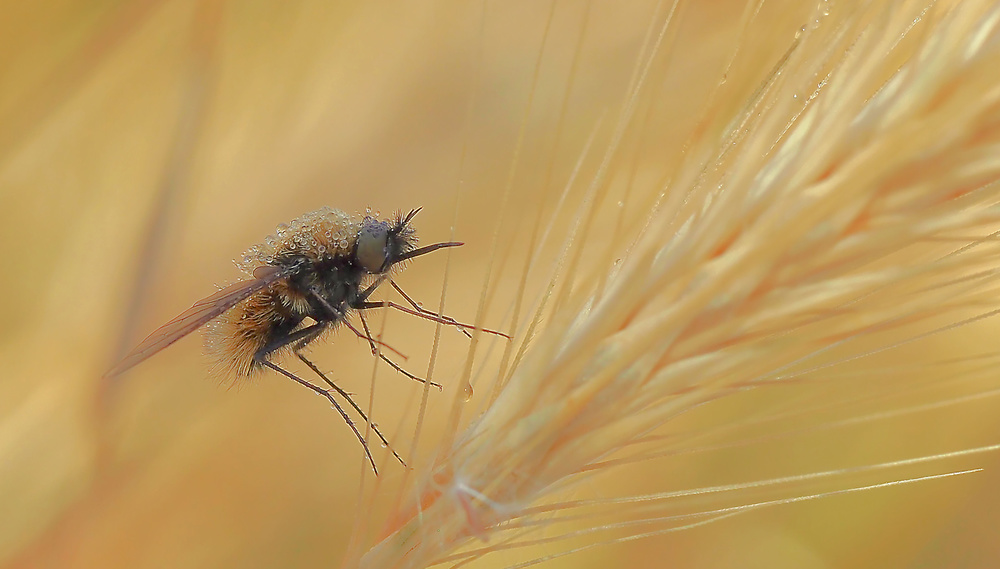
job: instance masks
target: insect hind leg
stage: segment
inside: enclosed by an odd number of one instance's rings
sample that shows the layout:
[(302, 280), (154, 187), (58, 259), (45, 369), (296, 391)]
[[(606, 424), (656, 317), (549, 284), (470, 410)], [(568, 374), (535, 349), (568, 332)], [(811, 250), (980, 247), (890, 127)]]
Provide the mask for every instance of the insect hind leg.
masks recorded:
[(289, 333), (279, 334), (268, 343), (257, 351), (254, 356), (254, 361), (263, 366), (263, 359), (266, 359), (272, 353), (290, 345), (295, 345), (295, 349), (300, 348), (317, 338), (326, 328), (328, 324), (324, 322), (319, 322)]
[(365, 439), (362, 435), (353, 421), (340, 404), (336, 400), (330, 390), (327, 390), (313, 384), (280, 367), (267, 359), (267, 354), (262, 351), (255, 355), (255, 361), (259, 364), (275, 371), (287, 377), (320, 395), (326, 397), (340, 414), (353, 432), (362, 446), (366, 456), (375, 474), (378, 475), (378, 471), (369, 447)]
[(339, 412), (363, 445), (367, 456), (372, 465), (373, 471), (377, 474), (370, 450), (353, 421), (349, 417), (330, 392), (296, 376), (269, 361), (267, 357), (275, 351), (289, 345), (293, 345), (292, 352), (335, 391), (342, 396), (359, 415), (366, 424), (371, 424), (374, 431), (382, 443), (389, 447), (395, 457), (406, 467), (405, 460), (393, 449), (384, 436), (348, 393), (333, 382), (312, 362), (301, 352), (307, 345), (318, 338), (329, 325), (325, 322), (318, 322), (311, 325), (276, 339), (259, 351), (254, 358), (259, 364), (279, 372), (314, 391), (327, 397)]
[(300, 350), (307, 342), (302, 342), (293, 349), (296, 356), (315, 373), (324, 380), (325, 383), (342, 396), (361, 417), (365, 423), (371, 425), (372, 429), (381, 442), (389, 448), (397, 460), (404, 466), (407, 466), (402, 457), (395, 451), (374, 423), (368, 417), (360, 407), (354, 400), (349, 393), (345, 391), (328, 378), (315, 364), (305, 357)]

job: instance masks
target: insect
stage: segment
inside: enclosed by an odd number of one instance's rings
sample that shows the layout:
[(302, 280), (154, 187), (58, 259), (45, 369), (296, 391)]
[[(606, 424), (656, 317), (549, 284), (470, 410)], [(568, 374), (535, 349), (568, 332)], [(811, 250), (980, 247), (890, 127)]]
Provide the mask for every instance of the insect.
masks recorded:
[[(420, 208), (385, 220), (369, 215), (350, 215), (327, 206), (278, 226), (276, 233), (245, 252), (236, 265), (251, 278), (231, 285), (200, 301), (152, 333), (105, 375), (117, 376), (206, 324), (206, 349), (219, 374), (240, 379), (268, 368), (328, 398), (357, 436), (376, 475), (378, 471), (363, 435), (333, 393), (339, 394), (367, 424), (369, 420), (352, 398), (302, 353), (304, 347), (341, 325), (368, 342), (372, 352), (403, 375), (422, 383), (428, 382), (406, 371), (382, 353), (380, 347), (390, 348), (372, 337), (363, 312), (372, 309), (391, 308), (437, 322), (456, 326), (467, 334), (474, 327), (423, 309), (392, 280), (392, 274), (402, 268), (406, 261), (441, 249), (463, 245), (459, 242), (443, 242), (416, 248), (417, 236), (410, 223)], [(326, 390), (275, 364), (272, 360), (290, 351), (331, 388)], [(369, 301), (371, 294), (386, 281), (405, 299), (409, 307), (389, 301)], [(356, 312), (361, 319), (361, 331), (347, 319)], [(373, 432), (388, 447), (388, 441), (373, 423)], [(489, 333), (509, 337), (499, 332), (483, 329)], [(392, 452), (402, 464), (403, 458)]]

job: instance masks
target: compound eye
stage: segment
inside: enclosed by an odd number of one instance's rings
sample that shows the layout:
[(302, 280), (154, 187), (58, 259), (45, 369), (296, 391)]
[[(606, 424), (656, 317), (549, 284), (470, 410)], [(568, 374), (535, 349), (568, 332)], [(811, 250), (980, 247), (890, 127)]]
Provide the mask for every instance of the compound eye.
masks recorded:
[(370, 218), (365, 218), (357, 238), (356, 257), (361, 266), (370, 273), (382, 273), (385, 267), (388, 254), (388, 241), (389, 225), (385, 222)]

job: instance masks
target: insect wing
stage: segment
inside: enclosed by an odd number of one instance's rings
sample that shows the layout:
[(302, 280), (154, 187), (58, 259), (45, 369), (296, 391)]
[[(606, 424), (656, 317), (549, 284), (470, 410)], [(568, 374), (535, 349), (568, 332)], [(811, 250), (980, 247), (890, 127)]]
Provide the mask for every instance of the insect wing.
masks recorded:
[(105, 377), (113, 377), (126, 371), (222, 314), (255, 292), (267, 287), (288, 275), (288, 271), (278, 267), (262, 266), (253, 271), (254, 279), (239, 282), (229, 286), (204, 299), (197, 302), (189, 309), (153, 332), (107, 373)]

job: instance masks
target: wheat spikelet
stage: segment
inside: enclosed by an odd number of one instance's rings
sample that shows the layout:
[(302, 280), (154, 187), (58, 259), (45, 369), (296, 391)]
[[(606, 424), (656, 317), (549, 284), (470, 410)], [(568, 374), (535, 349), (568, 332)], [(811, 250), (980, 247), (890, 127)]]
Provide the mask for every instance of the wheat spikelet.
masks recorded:
[[(943, 318), (955, 321), (995, 306), (990, 281), (999, 252), (987, 237), (1000, 219), (996, 205), (1000, 189), (1000, 49), (1000, 6), (975, 1), (934, 7), (915, 28), (923, 4), (900, 2), (832, 14), (803, 29), (726, 138), (694, 137), (684, 163), (657, 206), (655, 191), (634, 201), (653, 211), (644, 231), (616, 268), (609, 263), (569, 272), (577, 286), (564, 285), (555, 310), (531, 340), (531, 347), (509, 372), (494, 402), (446, 447), (422, 475), (382, 540), (359, 561), (362, 567), (425, 567), (478, 540), (495, 540), (539, 503), (601, 468), (602, 461), (642, 439), (670, 419), (724, 394), (785, 378), (798, 363), (860, 336), (894, 330), (908, 333)], [(611, 271), (604, 287), (594, 287), (599, 275)], [(599, 180), (591, 198), (597, 203), (603, 191)], [(956, 238), (964, 247), (941, 245)]]

